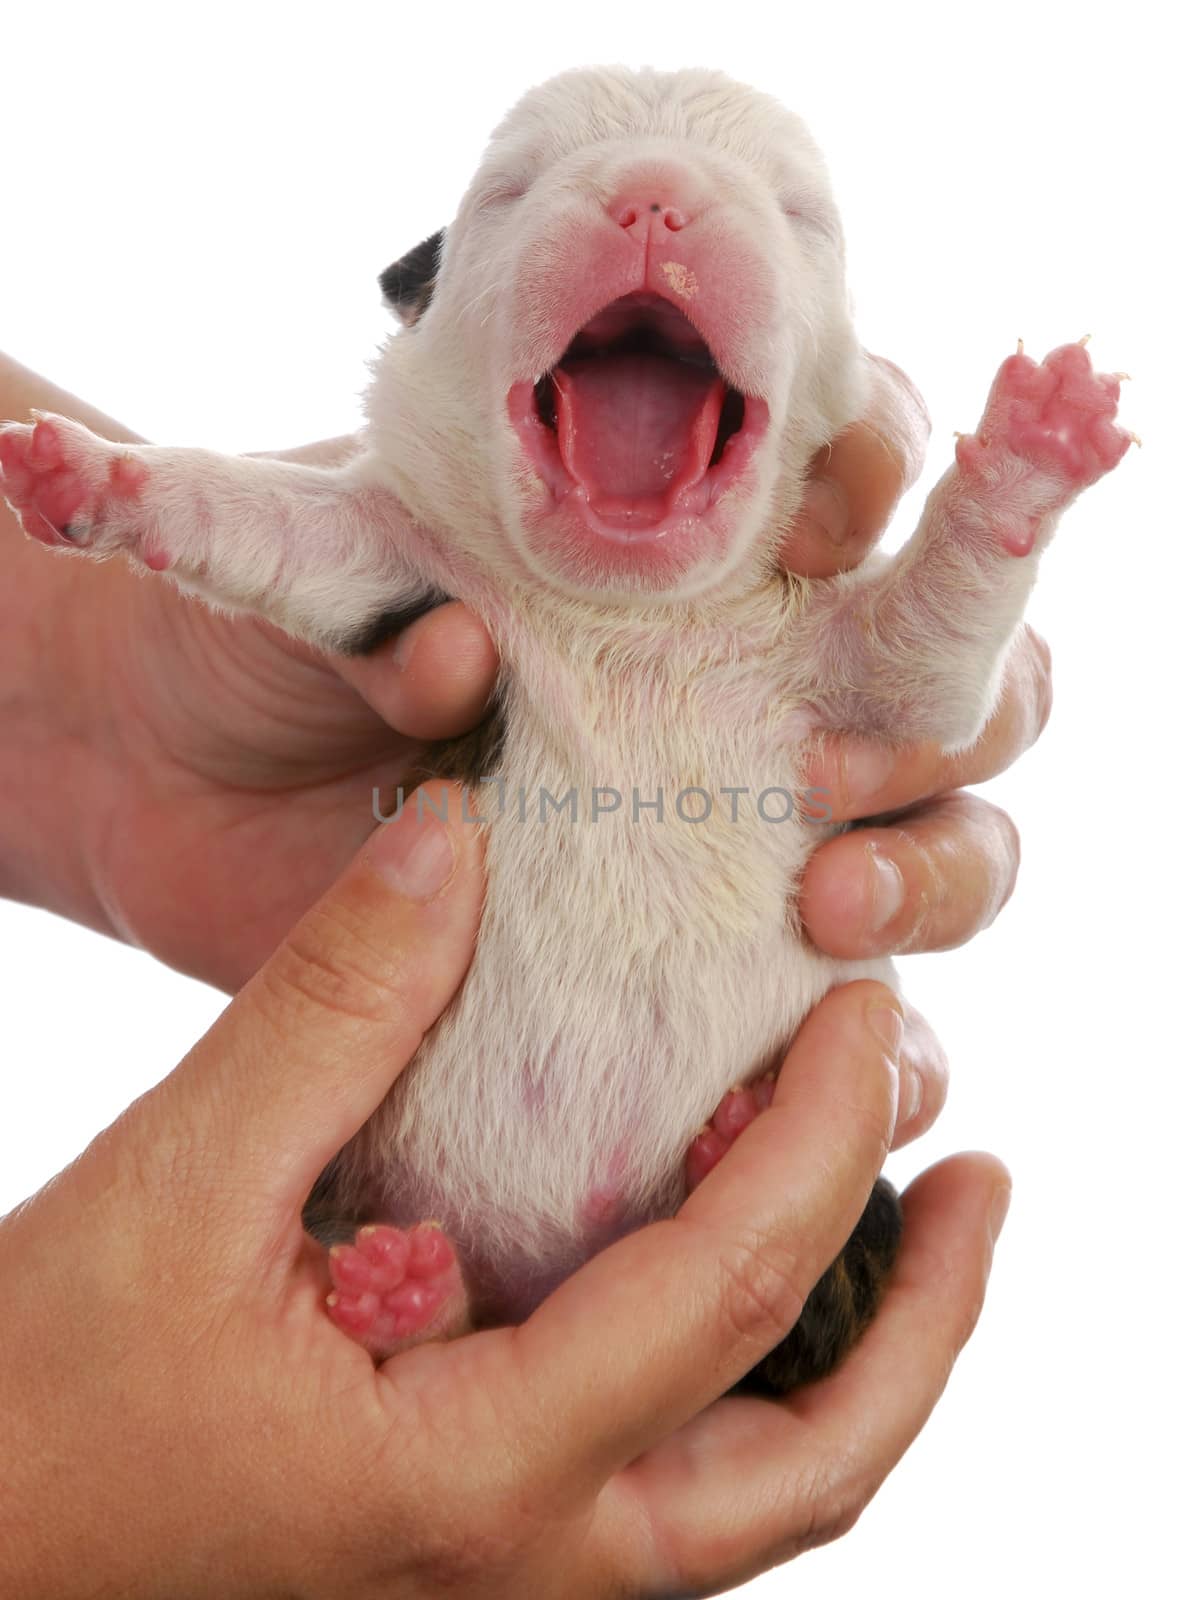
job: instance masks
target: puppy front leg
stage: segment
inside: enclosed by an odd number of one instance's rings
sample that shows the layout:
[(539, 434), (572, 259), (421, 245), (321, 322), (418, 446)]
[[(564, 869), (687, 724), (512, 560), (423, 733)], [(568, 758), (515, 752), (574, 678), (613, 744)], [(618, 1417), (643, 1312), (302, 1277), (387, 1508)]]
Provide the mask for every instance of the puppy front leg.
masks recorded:
[(377, 632), (380, 616), (401, 614), (435, 592), (419, 571), (410, 520), (397, 499), (370, 479), (367, 458), (329, 469), (173, 447), (114, 445), (65, 418), (46, 415), (31, 426), (10, 424), (0, 429), (0, 482), (28, 534), (48, 545), (100, 557), (123, 553), (152, 572), (167, 573), (183, 588), (222, 608), (253, 611), (321, 648), (347, 651)]
[(976, 435), (959, 437), (956, 464), (935, 487), (915, 536), (891, 563), (845, 576), (813, 600), (803, 619), (814, 651), (814, 674), (807, 693), (821, 722), (829, 727), (903, 741), (934, 739), (949, 751), (965, 748), (978, 736), (994, 704), (1007, 645), (1023, 613), (1041, 552), (1048, 544), (1061, 512), (1080, 492), (1119, 463), (1133, 437), (1114, 424), (1120, 378), (1095, 373), (1081, 344), (1060, 347), (1040, 365), (1021, 352), (1002, 363)]

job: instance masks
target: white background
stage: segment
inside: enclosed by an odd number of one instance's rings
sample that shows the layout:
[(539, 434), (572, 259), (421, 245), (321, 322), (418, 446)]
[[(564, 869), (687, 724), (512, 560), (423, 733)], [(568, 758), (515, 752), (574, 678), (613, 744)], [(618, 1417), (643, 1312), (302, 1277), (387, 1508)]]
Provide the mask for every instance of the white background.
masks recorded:
[[(955, 1065), (950, 1105), (930, 1137), (892, 1163), (900, 1179), (953, 1148), (994, 1148), (1013, 1168), (1016, 1192), (982, 1324), (926, 1432), (849, 1538), (749, 1587), (753, 1595), (1193, 1594), (1186, 1529), (1193, 1485), (1193, 978), (1193, 555), (1194, 185), (1188, 49), (1154, 6), (818, 7), (509, 4), (499, 6), (67, 6), (7, 8), (3, 28), (0, 346), (157, 440), (239, 450), (282, 446), (352, 429), (367, 357), (387, 327), (373, 275), (450, 216), (493, 124), (526, 87), (563, 67), (589, 62), (718, 66), (780, 97), (808, 119), (828, 155), (844, 213), (862, 334), (921, 384), (936, 421), (927, 477), (898, 513), (894, 538), (912, 528), (920, 496), (949, 460), (952, 430), (974, 424), (994, 366), (1021, 335), (1034, 355), (1089, 330), (1098, 365), (1131, 371), (1123, 413), (1145, 443), (1067, 516), (1030, 611), (1056, 652), (1056, 711), (1043, 745), (991, 790), (1023, 830), (1023, 883), (997, 927), (962, 952), (907, 962), (907, 989), (937, 1024)], [(136, 1094), (171, 1067), (223, 1001), (133, 953), (28, 909), (1, 906), (0, 942), (5, 983), (0, 1211), (47, 1179)]]

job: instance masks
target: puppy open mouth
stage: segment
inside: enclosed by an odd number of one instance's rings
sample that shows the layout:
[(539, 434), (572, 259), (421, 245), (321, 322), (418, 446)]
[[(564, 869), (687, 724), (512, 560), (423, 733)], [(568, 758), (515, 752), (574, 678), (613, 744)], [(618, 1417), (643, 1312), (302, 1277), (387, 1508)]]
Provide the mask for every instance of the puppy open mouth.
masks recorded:
[(726, 383), (700, 333), (681, 311), (660, 296), (642, 290), (614, 301), (578, 331), (558, 364), (535, 384), (515, 385), (509, 396), (509, 413), (542, 479), (560, 500), (569, 496), (581, 504), (590, 527), (610, 540), (632, 543), (659, 538), (686, 520), (702, 516), (742, 465), (766, 428), (765, 402), (742, 394)]

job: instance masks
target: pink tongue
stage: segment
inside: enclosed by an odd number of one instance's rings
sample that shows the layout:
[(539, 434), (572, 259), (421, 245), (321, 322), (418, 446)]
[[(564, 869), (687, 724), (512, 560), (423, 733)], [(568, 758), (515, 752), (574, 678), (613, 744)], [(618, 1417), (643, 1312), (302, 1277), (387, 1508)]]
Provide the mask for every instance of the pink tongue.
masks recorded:
[[(725, 391), (724, 383), (712, 372), (662, 355), (628, 353), (590, 358), (556, 370), (558, 447), (567, 472), (582, 486), (594, 510), (619, 515), (664, 515), (680, 493), (703, 478), (714, 448)], [(642, 504), (646, 499), (659, 502), (655, 507)]]

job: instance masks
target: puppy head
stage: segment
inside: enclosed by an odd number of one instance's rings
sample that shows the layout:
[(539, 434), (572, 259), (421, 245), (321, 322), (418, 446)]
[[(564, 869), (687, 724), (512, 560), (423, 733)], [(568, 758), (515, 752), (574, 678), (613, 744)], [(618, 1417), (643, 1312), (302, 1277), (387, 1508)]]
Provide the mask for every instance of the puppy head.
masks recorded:
[(862, 358), (852, 332), (844, 283), (842, 233), (821, 158), (802, 124), (775, 101), (714, 72), (612, 68), (569, 71), (527, 94), (500, 124), (452, 224), (390, 267), (379, 281), (406, 329), (383, 355), (370, 407), (377, 445), (398, 470), (407, 499), (432, 527), (451, 525), (458, 543), (490, 570), (591, 600), (660, 602), (742, 590), (762, 580), (808, 457), (861, 410)]

